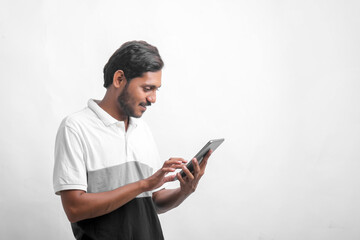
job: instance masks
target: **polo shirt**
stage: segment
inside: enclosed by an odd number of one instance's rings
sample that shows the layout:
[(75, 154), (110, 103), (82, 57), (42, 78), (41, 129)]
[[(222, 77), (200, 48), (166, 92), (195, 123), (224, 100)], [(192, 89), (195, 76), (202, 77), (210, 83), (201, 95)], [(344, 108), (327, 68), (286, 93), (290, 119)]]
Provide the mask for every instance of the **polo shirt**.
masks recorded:
[[(90, 99), (86, 108), (65, 118), (60, 125), (56, 138), (55, 149), (55, 159), (53, 179), (54, 190), (56, 194), (64, 190), (81, 190), (91, 193), (109, 191), (133, 182), (149, 177), (162, 166), (155, 142), (148, 126), (142, 119), (130, 118), (128, 128), (126, 132), (124, 122), (116, 120), (100, 107), (95, 100)], [(140, 194), (134, 199), (111, 213), (95, 218), (83, 220), (71, 225), (76, 239), (163, 239), (160, 223), (152, 199), (152, 192), (148, 191)]]

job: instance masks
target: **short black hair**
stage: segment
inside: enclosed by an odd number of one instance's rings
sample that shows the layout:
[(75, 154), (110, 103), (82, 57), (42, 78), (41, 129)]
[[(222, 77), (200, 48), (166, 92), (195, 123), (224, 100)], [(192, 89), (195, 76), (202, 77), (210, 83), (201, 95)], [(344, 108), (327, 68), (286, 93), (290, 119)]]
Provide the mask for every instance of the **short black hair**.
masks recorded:
[(113, 80), (113, 76), (116, 71), (121, 70), (124, 72), (125, 77), (128, 83), (132, 79), (137, 77), (141, 77), (145, 72), (155, 72), (160, 70), (163, 68), (164, 64), (159, 53), (157, 48), (151, 45), (144, 41), (130, 41), (125, 43), (118, 49), (114, 53), (110, 58), (105, 66), (103, 71), (104, 75), (104, 87), (107, 88), (112, 84)]

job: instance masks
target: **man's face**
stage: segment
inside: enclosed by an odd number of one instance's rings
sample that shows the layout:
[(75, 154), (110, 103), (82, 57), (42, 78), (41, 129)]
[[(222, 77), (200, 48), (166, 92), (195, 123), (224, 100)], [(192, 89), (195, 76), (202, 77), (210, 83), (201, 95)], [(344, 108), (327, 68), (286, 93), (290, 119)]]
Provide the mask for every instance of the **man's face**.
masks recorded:
[(146, 111), (146, 107), (156, 102), (156, 92), (161, 85), (161, 71), (156, 72), (148, 72), (144, 73), (141, 77), (134, 78), (129, 82), (128, 82), (118, 98), (119, 107), (121, 112), (126, 115), (131, 117), (140, 118), (145, 111)]

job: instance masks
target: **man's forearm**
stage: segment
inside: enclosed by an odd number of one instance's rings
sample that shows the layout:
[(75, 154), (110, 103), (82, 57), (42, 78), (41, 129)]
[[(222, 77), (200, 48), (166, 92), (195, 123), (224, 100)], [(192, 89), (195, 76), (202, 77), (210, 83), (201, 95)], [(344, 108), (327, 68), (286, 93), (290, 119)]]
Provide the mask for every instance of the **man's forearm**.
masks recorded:
[(153, 193), (153, 200), (155, 204), (157, 213), (159, 214), (164, 213), (180, 205), (190, 194), (191, 193), (185, 193), (181, 191), (181, 187), (176, 189), (164, 189), (157, 192)]
[(147, 190), (144, 181), (139, 181), (121, 187), (111, 191), (98, 193), (87, 193), (83, 191), (76, 190), (62, 191), (61, 194), (64, 209), (67, 215), (70, 222), (75, 222), (86, 219), (100, 216), (111, 212), (122, 206), (133, 199), (138, 195)]

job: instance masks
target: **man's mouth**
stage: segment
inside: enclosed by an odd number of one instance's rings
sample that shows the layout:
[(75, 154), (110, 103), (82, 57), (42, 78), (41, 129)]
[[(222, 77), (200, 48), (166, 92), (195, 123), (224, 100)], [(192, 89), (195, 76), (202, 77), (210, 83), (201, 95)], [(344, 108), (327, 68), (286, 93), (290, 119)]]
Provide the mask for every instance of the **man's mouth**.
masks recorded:
[(147, 108), (147, 106), (151, 106), (151, 103), (150, 102), (146, 103), (143, 102), (139, 104), (143, 109), (145, 111)]

